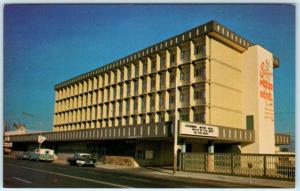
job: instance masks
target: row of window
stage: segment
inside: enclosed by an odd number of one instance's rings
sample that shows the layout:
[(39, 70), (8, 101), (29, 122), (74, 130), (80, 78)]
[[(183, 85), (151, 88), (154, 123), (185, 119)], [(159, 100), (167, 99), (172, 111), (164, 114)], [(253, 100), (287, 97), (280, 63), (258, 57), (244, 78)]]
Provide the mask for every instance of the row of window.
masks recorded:
[[(98, 126), (92, 126), (95, 127), (103, 127), (116, 126), (120, 126), (127, 125), (125, 126), (143, 124), (159, 122), (168, 122), (166, 121), (165, 120), (165, 113), (159, 113), (157, 117), (158, 121), (155, 120), (155, 114), (147, 114), (139, 116), (132, 116), (114, 119), (106, 119), (94, 121), (90, 120), (82, 121), (63, 121), (60, 123), (54, 123), (55, 127), (60, 127), (73, 124), (83, 124), (81, 125), (88, 124), (93, 124)], [(193, 116), (193, 120), (191, 120), (193, 122), (205, 123), (205, 114), (204, 112), (196, 111)], [(179, 114), (179, 120), (188, 121), (190, 121), (190, 120), (188, 113), (186, 111)], [(173, 114), (169, 114), (169, 120), (167, 121), (171, 121), (175, 118)], [(140, 122), (137, 121), (140, 120)], [(147, 120), (148, 117), (148, 122)]]
[[(74, 109), (79, 109), (85, 107), (91, 106), (95, 107), (97, 98), (97, 95), (91, 95), (87, 96), (87, 98), (84, 94), (83, 96), (79, 96), (74, 98), (66, 99), (68, 100), (58, 101), (55, 105), (55, 113), (65, 112), (66, 111)], [(117, 101), (120, 113), (121, 113), (123, 105), (126, 105), (126, 111), (129, 112), (130, 110), (130, 104), (134, 104), (133, 105), (134, 110), (137, 110), (138, 106), (138, 100), (141, 99), (141, 106), (142, 110), (146, 110), (146, 104), (147, 96), (144, 96), (140, 97), (135, 97), (131, 99)], [(149, 95), (148, 99), (150, 100), (150, 104), (147, 106), (149, 106), (151, 111), (155, 109), (155, 100), (157, 96), (158, 95), (159, 105), (159, 109), (163, 108), (163, 110), (165, 105), (166, 99), (166, 93), (168, 93), (169, 92), (164, 92), (160, 94), (155, 95), (156, 94)], [(194, 87), (194, 99), (195, 101), (200, 100), (205, 103), (205, 90), (198, 87)], [(188, 103), (189, 102), (190, 94), (189, 89), (184, 89), (186, 90), (181, 90), (179, 94), (180, 98), (180, 102), (184, 102)], [(175, 93), (173, 90), (169, 95), (169, 103), (170, 105), (174, 104), (175, 100)], [(103, 105), (107, 106), (112, 105), (113, 111), (114, 111), (117, 106), (117, 104), (113, 102), (109, 102), (111, 103), (106, 103)], [(98, 107), (102, 107), (99, 104)], [(99, 102), (102, 103), (104, 102)]]
[[(96, 76), (92, 79), (89, 79), (79, 83), (71, 86), (71, 87), (64, 88), (56, 92), (56, 99), (62, 99), (71, 95), (78, 94), (79, 90), (83, 90), (83, 92), (92, 91), (99, 88), (100, 86), (98, 88), (98, 84), (102, 83), (102, 87), (105, 87), (114, 84), (111, 80), (112, 76), (114, 76), (115, 81), (113, 82), (117, 82), (117, 75), (114, 75), (113, 70), (110, 75), (106, 73), (99, 76), (99, 80)], [(205, 68), (202, 68), (203, 64), (200, 64), (196, 65), (195, 70), (194, 77), (205, 76)], [(124, 70), (121, 70), (120, 75), (121, 79), (120, 83), (124, 81)], [(145, 63), (144, 65), (144, 75), (148, 74), (147, 70), (147, 66)], [(129, 68), (127, 74), (128, 79), (131, 79), (131, 73)], [(183, 73), (179, 75), (185, 75), (190, 76), (189, 75), (189, 71), (186, 71), (187, 74)], [(135, 66), (135, 67), (138, 75), (138, 65)], [(173, 81), (176, 78), (172, 78)], [(137, 77), (139, 76), (134, 76)], [(179, 78), (182, 79), (184, 78)]]

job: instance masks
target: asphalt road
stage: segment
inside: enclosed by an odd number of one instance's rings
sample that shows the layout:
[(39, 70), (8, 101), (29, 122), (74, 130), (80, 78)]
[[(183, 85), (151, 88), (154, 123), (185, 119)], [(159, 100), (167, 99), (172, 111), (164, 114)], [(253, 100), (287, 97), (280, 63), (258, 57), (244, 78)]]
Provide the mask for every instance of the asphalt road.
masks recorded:
[(11, 158), (4, 158), (3, 163), (3, 186), (6, 188), (225, 188), (231, 187), (240, 188), (244, 188), (249, 186), (247, 185), (219, 182), (220, 181), (211, 181), (189, 178), (176, 177), (154, 173), (148, 173), (150, 171), (142, 168), (130, 169), (108, 169), (88, 167), (81, 167), (71, 166), (46, 162), (39, 162), (24, 160), (18, 160)]

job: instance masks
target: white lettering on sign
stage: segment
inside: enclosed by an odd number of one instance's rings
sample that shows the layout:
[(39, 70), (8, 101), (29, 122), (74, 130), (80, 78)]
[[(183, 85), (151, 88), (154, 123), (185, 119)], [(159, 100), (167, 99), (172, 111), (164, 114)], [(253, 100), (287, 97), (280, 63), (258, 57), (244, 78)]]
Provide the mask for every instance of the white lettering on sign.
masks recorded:
[(197, 136), (214, 137), (219, 137), (219, 128), (215, 126), (210, 126), (201, 124), (189, 123), (185, 122), (181, 122), (180, 125), (180, 134), (183, 135), (193, 135)]

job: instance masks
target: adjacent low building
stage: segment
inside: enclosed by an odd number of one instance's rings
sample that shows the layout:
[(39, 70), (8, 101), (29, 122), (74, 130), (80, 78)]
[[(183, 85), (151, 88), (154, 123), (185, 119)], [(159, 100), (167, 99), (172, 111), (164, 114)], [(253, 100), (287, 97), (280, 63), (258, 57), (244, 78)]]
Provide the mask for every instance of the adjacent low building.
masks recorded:
[[(132, 156), (142, 165), (162, 165), (171, 164), (173, 160), (174, 127), (178, 126), (178, 138), (179, 150), (186, 152), (222, 152), (275, 154), (275, 144), (289, 144), (290, 136), (283, 135), (275, 139), (274, 116), (274, 101), (273, 70), (279, 66), (279, 60), (269, 51), (258, 44), (254, 44), (214, 20), (173, 37), (153, 45), (114, 62), (55, 85), (55, 104), (53, 132), (43, 133), (47, 137), (46, 146), (54, 148), (58, 153), (70, 153), (78, 151), (86, 151), (95, 153), (100, 157), (104, 155), (127, 155)], [(16, 148), (21, 148), (20, 143), (37, 141), (37, 134), (22, 136), (15, 136), (11, 138), (16, 144)]]

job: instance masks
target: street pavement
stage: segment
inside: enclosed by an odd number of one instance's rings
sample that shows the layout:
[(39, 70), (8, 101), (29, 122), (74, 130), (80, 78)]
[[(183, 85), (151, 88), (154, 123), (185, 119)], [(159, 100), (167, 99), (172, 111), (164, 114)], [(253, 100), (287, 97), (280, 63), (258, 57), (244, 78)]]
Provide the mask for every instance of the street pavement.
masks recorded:
[(8, 158), (4, 157), (3, 162), (3, 187), (8, 188), (242, 188), (257, 187), (261, 188), (261, 186), (211, 180), (187, 177), (172, 176), (167, 172), (163, 175), (164, 172), (157, 172), (153, 169), (139, 168), (125, 168), (119, 169), (115, 168), (102, 168), (84, 167), (70, 166), (65, 164), (61, 164), (45, 162), (39, 162), (24, 160), (17, 160), (13, 158)]

